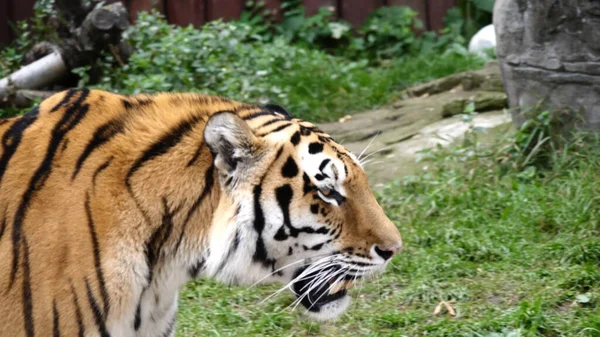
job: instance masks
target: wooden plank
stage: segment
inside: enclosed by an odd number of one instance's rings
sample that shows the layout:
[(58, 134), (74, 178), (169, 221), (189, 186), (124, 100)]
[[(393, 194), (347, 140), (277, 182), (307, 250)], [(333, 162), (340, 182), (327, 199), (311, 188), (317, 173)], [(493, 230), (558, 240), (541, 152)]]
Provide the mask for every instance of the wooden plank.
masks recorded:
[(221, 18), (225, 21), (232, 19), (238, 19), (244, 8), (244, 0), (207, 0), (207, 15), (206, 19), (209, 21), (214, 20)]
[(439, 31), (444, 27), (443, 20), (447, 10), (457, 5), (457, 0), (428, 0), (428, 13), (429, 29), (435, 31)]
[(173, 24), (184, 26), (191, 24), (195, 27), (201, 27), (206, 21), (206, 5), (205, 0), (168, 0), (166, 6), (166, 12), (168, 21)]
[(339, 9), (337, 7), (337, 0), (303, 0), (303, 6), (305, 7), (305, 11), (307, 16), (311, 16), (317, 13), (321, 7), (333, 7), (336, 14), (336, 18)]
[[(11, 25), (16, 25), (18, 21), (24, 20), (29, 18), (33, 16), (34, 10), (35, 0), (9, 0), (3, 3), (5, 8), (4, 15), (5, 19), (0, 22), (5, 28), (0, 28), (0, 30), (5, 30), (6, 37), (8, 42), (9, 42), (16, 38), (15, 33)], [(2, 17), (1, 13), (0, 17)]]
[(380, 7), (384, 5), (383, 0), (342, 0), (341, 13), (341, 18), (346, 21), (350, 23), (355, 27), (360, 27), (371, 12)]
[(164, 0), (131, 0), (123, 2), (128, 6), (129, 15), (131, 23), (137, 19), (138, 13), (143, 11), (150, 12), (153, 8), (157, 10), (162, 13), (165, 13), (165, 5)]
[(10, 31), (11, 29), (8, 23), (9, 19), (9, 0), (0, 0), (0, 46), (6, 45), (11, 41), (12, 37)]
[(426, 0), (387, 0), (386, 6), (406, 6), (411, 8), (419, 14), (418, 18), (423, 22), (424, 29), (429, 29), (428, 24), (428, 17)]
[(30, 18), (33, 14), (34, 10), (35, 0), (23, 0), (15, 1), (13, 0), (11, 4), (11, 10), (10, 19), (14, 24), (18, 21)]

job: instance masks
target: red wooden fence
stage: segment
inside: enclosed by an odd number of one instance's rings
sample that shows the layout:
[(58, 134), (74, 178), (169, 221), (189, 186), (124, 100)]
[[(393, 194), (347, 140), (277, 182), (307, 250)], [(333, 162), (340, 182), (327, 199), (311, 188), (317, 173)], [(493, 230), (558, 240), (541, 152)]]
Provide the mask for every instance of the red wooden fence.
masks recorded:
[[(443, 17), (448, 9), (456, 5), (457, 0), (303, 0), (307, 14), (311, 15), (317, 12), (320, 7), (325, 6), (333, 7), (337, 16), (349, 22), (355, 26), (360, 26), (371, 12), (381, 6), (409, 6), (419, 13), (420, 18), (428, 30), (440, 30), (443, 26)], [(139, 11), (146, 11), (155, 8), (164, 14), (169, 22), (180, 25), (189, 25), (200, 26), (206, 22), (217, 18), (232, 19), (239, 17), (244, 8), (245, 0), (120, 0), (128, 6), (131, 20), (135, 20)], [(32, 16), (34, 0), (0, 0), (0, 44), (8, 42), (14, 38), (14, 34), (8, 22), (15, 22)], [(275, 17), (280, 18), (279, 6), (282, 0), (264, 0), (268, 8), (272, 10)], [(119, 0), (110, 0), (106, 3), (114, 2)]]

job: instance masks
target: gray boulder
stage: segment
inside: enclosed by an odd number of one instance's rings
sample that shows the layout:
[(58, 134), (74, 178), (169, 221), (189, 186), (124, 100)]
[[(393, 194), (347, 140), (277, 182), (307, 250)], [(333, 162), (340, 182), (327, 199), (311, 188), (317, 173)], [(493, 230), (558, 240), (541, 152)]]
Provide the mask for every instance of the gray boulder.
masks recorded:
[[(563, 114), (565, 127), (572, 127), (571, 122), (581, 121), (578, 128), (600, 130), (600, 0), (496, 0), (494, 11), (494, 23), (497, 41), (497, 54), (505, 87), (511, 107), (520, 107), (523, 111), (544, 99), (547, 108), (567, 108)], [(513, 119), (519, 126), (526, 118), (517, 109), (513, 109)]]

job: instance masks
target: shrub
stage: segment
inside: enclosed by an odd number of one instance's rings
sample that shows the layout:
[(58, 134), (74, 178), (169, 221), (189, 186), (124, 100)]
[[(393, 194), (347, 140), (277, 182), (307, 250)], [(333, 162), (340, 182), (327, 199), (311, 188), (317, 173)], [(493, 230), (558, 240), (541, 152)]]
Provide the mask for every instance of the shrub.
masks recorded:
[[(127, 65), (116, 69), (112, 67), (112, 56), (108, 55), (104, 64), (104, 74), (98, 87), (124, 93), (168, 91), (195, 91), (226, 96), (243, 101), (264, 103), (272, 101), (284, 105), (292, 111), (297, 110), (302, 117), (319, 120), (323, 120), (326, 114), (331, 119), (331, 108), (338, 115), (350, 107), (346, 106), (341, 109), (335, 107), (351, 96), (368, 95), (372, 89), (364, 84), (370, 84), (373, 75), (367, 68), (366, 62), (352, 62), (329, 55), (317, 50), (310, 50), (294, 46), (279, 38), (267, 43), (254, 39), (250, 26), (238, 22), (226, 23), (216, 21), (205, 25), (199, 29), (169, 25), (157, 14), (141, 13), (136, 24), (126, 32), (126, 38), (135, 50)], [(90, 85), (83, 80), (79, 85)], [(367, 96), (366, 101), (371, 101)]]

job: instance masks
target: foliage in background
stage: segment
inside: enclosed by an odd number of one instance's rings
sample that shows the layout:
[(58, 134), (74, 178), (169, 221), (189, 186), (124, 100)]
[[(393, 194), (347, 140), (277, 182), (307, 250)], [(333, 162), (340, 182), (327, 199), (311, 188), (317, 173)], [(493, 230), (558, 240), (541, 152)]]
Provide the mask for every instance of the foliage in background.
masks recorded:
[(457, 6), (448, 10), (444, 18), (444, 23), (446, 27), (451, 29), (457, 34), (463, 37), (468, 42), (474, 34), (480, 29), (487, 25), (492, 23), (492, 16), (495, 0), (458, 0)]
[(253, 31), (260, 35), (263, 41), (269, 41), (279, 36), (284, 38), (289, 43), (313, 49), (319, 49), (331, 54), (355, 60), (365, 59), (372, 63), (376, 63), (380, 61), (410, 56), (419, 56), (435, 52), (443, 52), (451, 46), (455, 49), (462, 45), (464, 50), (465, 40), (460, 34), (462, 29), (457, 25), (444, 29), (438, 34), (434, 32), (424, 32), (422, 22), (417, 18), (418, 13), (408, 7), (401, 6), (381, 7), (371, 13), (362, 26), (354, 31), (349, 22), (336, 18), (335, 7), (321, 7), (315, 15), (307, 16), (301, 0), (283, 0), (282, 9), (283, 21), (278, 24), (273, 20), (263, 1), (247, 1), (247, 10), (243, 13), (241, 21), (250, 25)]
[(58, 42), (58, 37), (55, 29), (55, 21), (53, 6), (54, 0), (38, 0), (35, 4), (34, 9), (34, 13), (30, 20), (24, 20), (15, 24), (9, 23), (14, 31), (17, 38), (11, 44), (0, 50), (0, 77), (1, 79), (20, 67), (24, 55), (28, 51), (36, 44), (43, 41), (54, 42)]
[[(283, 22), (276, 24), (263, 2), (250, 2), (240, 20), (224, 23), (216, 20), (199, 28), (170, 26), (158, 13), (141, 13), (140, 17), (124, 35), (135, 51), (127, 64), (121, 67), (110, 54), (96, 64), (72, 70), (79, 79), (79, 86), (97, 87), (123, 93), (170, 91), (195, 91), (220, 95), (249, 102), (271, 102), (283, 105), (297, 116), (316, 122), (332, 120), (351, 112), (370, 108), (387, 103), (396, 97), (398, 90), (417, 83), (479, 67), (484, 63), (481, 59), (467, 53), (460, 36), (448, 28), (441, 37), (430, 31), (417, 36), (414, 32), (422, 26), (413, 10), (406, 7), (381, 8), (370, 15), (363, 27), (355, 34), (348, 23), (337, 20), (331, 8), (322, 8), (315, 16), (306, 16), (300, 0), (285, 0), (282, 5)], [(0, 76), (4, 76), (19, 67), (24, 54), (32, 45), (45, 39), (52, 40), (51, 9), (53, 0), (42, 0), (38, 5), (36, 19), (28, 26), (22, 22), (24, 32), (12, 46), (0, 51)], [(13, 109), (0, 112), (5, 115), (18, 113)]]
[[(320, 50), (304, 48), (290, 44), (284, 39), (278, 37), (266, 42), (256, 37), (251, 26), (240, 22), (211, 22), (198, 29), (170, 25), (158, 14), (141, 13), (137, 23), (126, 32), (126, 38), (136, 51), (124, 67), (115, 69), (112, 56), (107, 55), (104, 71), (98, 87), (124, 93), (167, 91), (196, 91), (221, 95), (249, 102), (274, 102), (283, 105), (299, 117), (314, 121), (330, 120), (349, 112), (372, 107), (389, 101), (397, 91), (409, 85), (461, 71), (481, 67), (482, 61), (475, 56), (451, 53), (441, 56), (426, 56), (417, 59), (395, 60), (385, 67), (373, 68), (365, 61), (353, 61), (330, 55)], [(92, 84), (85, 81), (86, 69), (79, 69), (82, 79), (80, 86)]]

